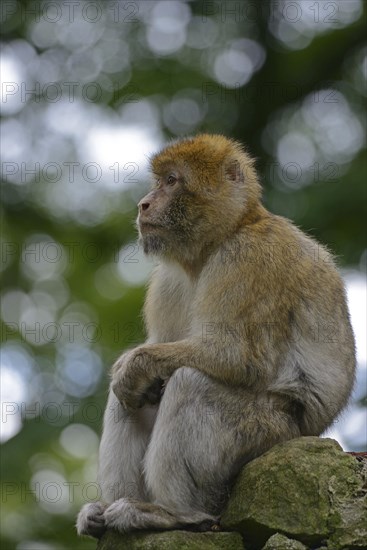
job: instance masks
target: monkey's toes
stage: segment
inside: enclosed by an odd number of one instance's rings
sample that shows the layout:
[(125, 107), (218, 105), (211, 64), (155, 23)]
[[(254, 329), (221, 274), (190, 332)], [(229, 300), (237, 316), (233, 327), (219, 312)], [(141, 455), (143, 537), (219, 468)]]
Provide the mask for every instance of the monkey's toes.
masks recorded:
[(76, 525), (78, 534), (81, 535), (87, 535), (92, 536), (96, 538), (100, 538), (106, 530), (106, 526), (104, 516), (104, 512), (106, 508), (105, 504), (98, 502), (87, 504), (82, 508), (78, 516)]

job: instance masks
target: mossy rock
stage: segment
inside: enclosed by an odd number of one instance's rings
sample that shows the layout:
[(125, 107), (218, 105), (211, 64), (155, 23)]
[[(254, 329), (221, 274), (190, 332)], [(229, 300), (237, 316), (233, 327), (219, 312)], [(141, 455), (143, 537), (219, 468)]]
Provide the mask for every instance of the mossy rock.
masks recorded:
[(215, 549), (228, 550), (303, 550), (307, 548), (334, 550), (361, 550), (367, 548), (367, 466), (342, 450), (337, 441), (315, 437), (301, 437), (276, 446), (244, 467), (236, 481), (228, 505), (221, 518), (222, 532), (197, 533), (179, 530), (158, 532), (140, 531), (122, 535), (113, 531), (107, 532), (98, 544), (98, 550), (197, 550)]
[(108, 531), (101, 539), (96, 550), (245, 550), (241, 535), (237, 533), (195, 533), (187, 531), (174, 530), (176, 531), (152, 532), (143, 531), (122, 535), (113, 531)]
[(224, 530), (233, 530), (241, 532), (245, 542), (252, 548), (260, 550), (271, 536), (278, 532), (312, 547), (324, 545), (327, 540), (329, 550), (367, 548), (367, 527), (366, 488), (362, 465), (353, 457), (343, 452), (338, 443), (334, 440), (315, 437), (301, 437), (276, 446), (244, 467), (237, 479), (227, 507), (222, 517), (221, 525)]
[(308, 550), (306, 546), (297, 540), (291, 539), (278, 533), (270, 537), (263, 548), (263, 550)]

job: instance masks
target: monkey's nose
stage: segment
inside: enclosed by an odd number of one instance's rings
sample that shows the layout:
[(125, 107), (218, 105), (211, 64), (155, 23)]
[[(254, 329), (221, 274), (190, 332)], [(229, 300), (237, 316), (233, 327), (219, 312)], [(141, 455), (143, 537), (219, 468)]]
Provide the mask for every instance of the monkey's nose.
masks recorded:
[(142, 200), (138, 205), (140, 213), (144, 212), (145, 211), (149, 208), (150, 204), (150, 202), (145, 200)]

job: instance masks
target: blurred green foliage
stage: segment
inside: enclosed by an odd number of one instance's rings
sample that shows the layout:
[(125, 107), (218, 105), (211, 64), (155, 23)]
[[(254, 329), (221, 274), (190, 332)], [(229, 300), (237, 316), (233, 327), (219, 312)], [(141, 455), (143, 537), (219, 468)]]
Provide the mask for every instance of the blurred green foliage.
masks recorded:
[[(78, 2), (71, 17), (67, 2), (2, 2), (3, 64), (2, 271), (3, 407), (4, 439), (2, 462), (4, 520), (2, 540), (3, 549), (95, 548), (95, 542), (77, 539), (73, 524), (76, 513), (85, 498), (93, 498), (97, 445), (108, 382), (107, 369), (122, 350), (145, 339), (141, 312), (148, 269), (134, 245), (136, 204), (147, 186), (145, 159), (168, 138), (200, 132), (223, 133), (243, 141), (256, 158), (264, 188), (264, 201), (271, 211), (289, 217), (332, 249), (342, 266), (361, 269), (365, 255), (366, 217), (366, 167), (364, 102), (366, 94), (365, 4), (358, 0), (327, 2), (263, 2), (184, 2), (151, 0), (131, 2)], [(138, 166), (137, 182), (111, 182), (113, 162)], [(84, 162), (101, 165), (102, 177), (93, 182), (93, 176), (79, 173)], [(80, 162), (73, 179), (64, 162)], [(65, 169), (58, 178), (58, 167)], [(83, 491), (89, 482), (90, 493)]]

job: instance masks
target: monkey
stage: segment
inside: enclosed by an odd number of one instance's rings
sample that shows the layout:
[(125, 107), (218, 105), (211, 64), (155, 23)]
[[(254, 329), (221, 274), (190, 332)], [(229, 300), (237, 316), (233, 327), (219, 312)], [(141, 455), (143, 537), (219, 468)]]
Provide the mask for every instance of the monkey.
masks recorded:
[(318, 436), (327, 429), (347, 404), (355, 379), (355, 346), (343, 284), (330, 251), (286, 219), (270, 212), (263, 206), (261, 187), (253, 159), (241, 143), (221, 135), (201, 134), (172, 142), (151, 158), (152, 189), (139, 203), (137, 223), (140, 243), (145, 253), (154, 257), (157, 263), (149, 284), (144, 309), (147, 338), (145, 343), (123, 353), (113, 366), (99, 454), (100, 501), (83, 505), (77, 520), (78, 533), (99, 537), (109, 528), (125, 533), (137, 529), (215, 529), (235, 479), (242, 467), (277, 444), (301, 436)]

